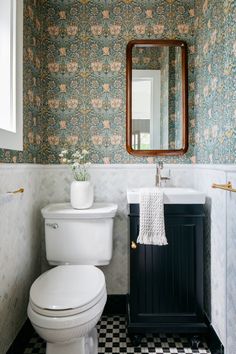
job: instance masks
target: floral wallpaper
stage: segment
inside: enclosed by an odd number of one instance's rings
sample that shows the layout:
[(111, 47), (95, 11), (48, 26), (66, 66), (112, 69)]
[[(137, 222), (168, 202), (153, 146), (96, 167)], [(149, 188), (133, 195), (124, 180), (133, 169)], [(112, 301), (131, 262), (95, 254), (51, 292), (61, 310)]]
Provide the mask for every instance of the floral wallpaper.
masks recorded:
[(236, 60), (236, 5), (234, 0), (196, 0), (196, 20), (195, 18), (196, 42), (195, 75), (195, 120), (189, 124), (195, 126), (195, 154), (194, 161), (201, 163), (236, 163), (236, 82), (235, 78)]
[[(194, 44), (194, 1), (146, 0), (67, 0), (63, 1), (55, 0), (31, 0), (30, 12), (26, 5), (30, 2), (25, 0), (25, 25), (26, 31), (30, 29), (30, 36), (25, 39), (25, 53), (30, 49), (35, 52), (33, 61), (25, 54), (25, 75), (24, 85), (25, 107), (24, 152), (20, 153), (0, 151), (0, 161), (55, 163), (60, 162), (57, 155), (65, 146), (89, 148), (91, 161), (95, 163), (125, 163), (152, 162), (154, 159), (142, 159), (133, 157), (126, 152), (125, 143), (125, 86), (126, 46), (129, 40), (137, 38), (179, 38), (187, 41), (191, 49)], [(190, 162), (193, 154), (192, 145), (187, 156), (180, 158), (165, 159), (174, 162)], [(190, 49), (190, 83), (194, 81), (193, 68), (194, 56)], [(193, 120), (193, 92), (190, 101), (191, 106), (190, 116)], [(40, 68), (36, 67), (36, 55), (40, 62)], [(193, 128), (189, 139), (193, 141)], [(40, 6), (40, 16), (36, 15)], [(28, 95), (28, 90), (30, 94), (30, 102)]]
[[(58, 152), (66, 146), (90, 148), (92, 163), (120, 163), (143, 162), (148, 159), (135, 158), (126, 153), (125, 142), (125, 119), (126, 113), (125, 102), (126, 46), (129, 41), (136, 38), (170, 38), (177, 37), (187, 40), (190, 46), (194, 43), (193, 30), (194, 19), (193, 8), (193, 1), (186, 2), (180, 1), (120, 0), (116, 1), (68, 1), (46, 1), (43, 7), (44, 11), (45, 26), (42, 51), (46, 52), (43, 79), (44, 85), (44, 109), (43, 118), (45, 126), (46, 138), (43, 148), (43, 162), (58, 163)], [(192, 154), (190, 149), (190, 153), (181, 160), (189, 163)], [(190, 67), (194, 62), (190, 57)], [(190, 79), (194, 80), (192, 72)], [(179, 162), (178, 158), (174, 159)]]
[(138, 70), (146, 69), (149, 70), (160, 70), (162, 59), (162, 54), (163, 48), (159, 47), (143, 47), (137, 48), (139, 47), (134, 47), (132, 51), (132, 68)]
[(164, 161), (174, 163), (232, 163), (236, 161), (235, 150), (235, 113), (232, 102), (234, 98), (235, 88), (233, 78), (235, 71), (235, 18), (233, 14), (233, 0), (195, 0), (186, 1), (180, 0), (33, 0), (25, 0), (24, 27), (24, 152), (0, 150), (0, 162), (22, 162), (59, 163), (58, 154), (65, 146), (75, 148), (85, 147), (90, 149), (90, 160), (94, 163), (123, 163), (154, 162), (153, 158), (137, 158), (127, 154), (125, 146), (125, 60), (126, 45), (129, 40), (141, 38), (173, 38), (185, 40), (188, 44), (189, 56), (189, 105), (190, 147), (188, 153), (181, 157), (163, 158)]

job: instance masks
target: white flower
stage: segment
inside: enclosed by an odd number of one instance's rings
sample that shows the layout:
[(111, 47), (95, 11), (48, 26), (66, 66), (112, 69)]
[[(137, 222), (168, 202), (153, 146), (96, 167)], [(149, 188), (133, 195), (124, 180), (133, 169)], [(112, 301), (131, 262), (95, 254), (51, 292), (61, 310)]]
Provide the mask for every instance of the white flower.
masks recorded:
[(77, 151), (73, 152), (69, 150), (63, 150), (59, 155), (60, 158), (62, 163), (68, 163), (70, 166), (75, 180), (80, 181), (85, 181), (89, 180), (89, 175), (88, 170), (87, 170), (90, 165), (88, 161), (88, 156), (89, 152), (85, 149), (81, 150), (83, 151)]

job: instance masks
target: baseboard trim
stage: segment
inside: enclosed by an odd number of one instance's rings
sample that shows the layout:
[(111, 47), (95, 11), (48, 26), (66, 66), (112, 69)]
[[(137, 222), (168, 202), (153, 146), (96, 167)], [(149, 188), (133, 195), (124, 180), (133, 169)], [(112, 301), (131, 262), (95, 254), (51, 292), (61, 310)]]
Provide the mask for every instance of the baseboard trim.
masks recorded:
[(30, 319), (27, 319), (12, 344), (8, 350), (6, 354), (18, 354), (23, 353), (26, 346), (32, 336), (33, 336), (34, 330), (29, 320)]
[[(14, 341), (10, 347), (6, 354), (18, 354), (23, 353), (24, 349), (25, 349), (26, 345), (32, 337), (34, 333), (34, 330), (28, 318), (25, 323), (22, 327)], [(126, 295), (108, 295), (107, 302), (103, 311), (103, 315), (126, 315)], [(209, 323), (209, 333), (207, 337), (208, 346), (212, 354), (223, 354), (225, 353), (223, 344), (221, 342), (213, 327)]]
[(225, 353), (223, 344), (221, 342), (212, 325), (209, 325), (209, 332), (207, 340), (208, 344), (211, 354), (223, 354)]
[(126, 295), (108, 295), (107, 300), (103, 313), (103, 315), (125, 315), (126, 313)]

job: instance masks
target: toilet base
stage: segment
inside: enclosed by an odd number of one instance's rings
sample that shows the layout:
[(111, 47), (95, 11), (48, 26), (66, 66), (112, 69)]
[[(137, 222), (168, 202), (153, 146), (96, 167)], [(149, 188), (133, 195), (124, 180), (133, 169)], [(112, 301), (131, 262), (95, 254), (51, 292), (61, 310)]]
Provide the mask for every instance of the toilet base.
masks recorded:
[(46, 350), (46, 354), (97, 354), (98, 352), (98, 339), (97, 332), (96, 328), (93, 328), (86, 337), (81, 337), (77, 340), (72, 342), (62, 343), (47, 343)]

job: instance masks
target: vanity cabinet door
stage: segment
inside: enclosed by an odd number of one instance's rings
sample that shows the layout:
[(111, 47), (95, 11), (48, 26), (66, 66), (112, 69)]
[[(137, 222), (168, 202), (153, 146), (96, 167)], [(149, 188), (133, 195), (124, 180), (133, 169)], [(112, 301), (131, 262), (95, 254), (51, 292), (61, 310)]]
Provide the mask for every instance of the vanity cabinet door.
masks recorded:
[[(181, 207), (176, 215), (171, 205), (171, 208), (165, 208), (165, 220), (166, 234), (168, 242), (168, 246), (162, 246), (142, 245), (136, 244), (136, 248), (130, 248), (130, 284), (129, 307), (129, 326), (140, 324), (144, 327), (150, 328), (154, 331), (175, 331), (201, 329), (204, 321), (203, 316), (203, 213), (197, 215), (187, 214), (185, 208), (181, 213)], [(137, 239), (139, 231), (139, 214), (130, 214), (130, 241), (133, 246)]]

